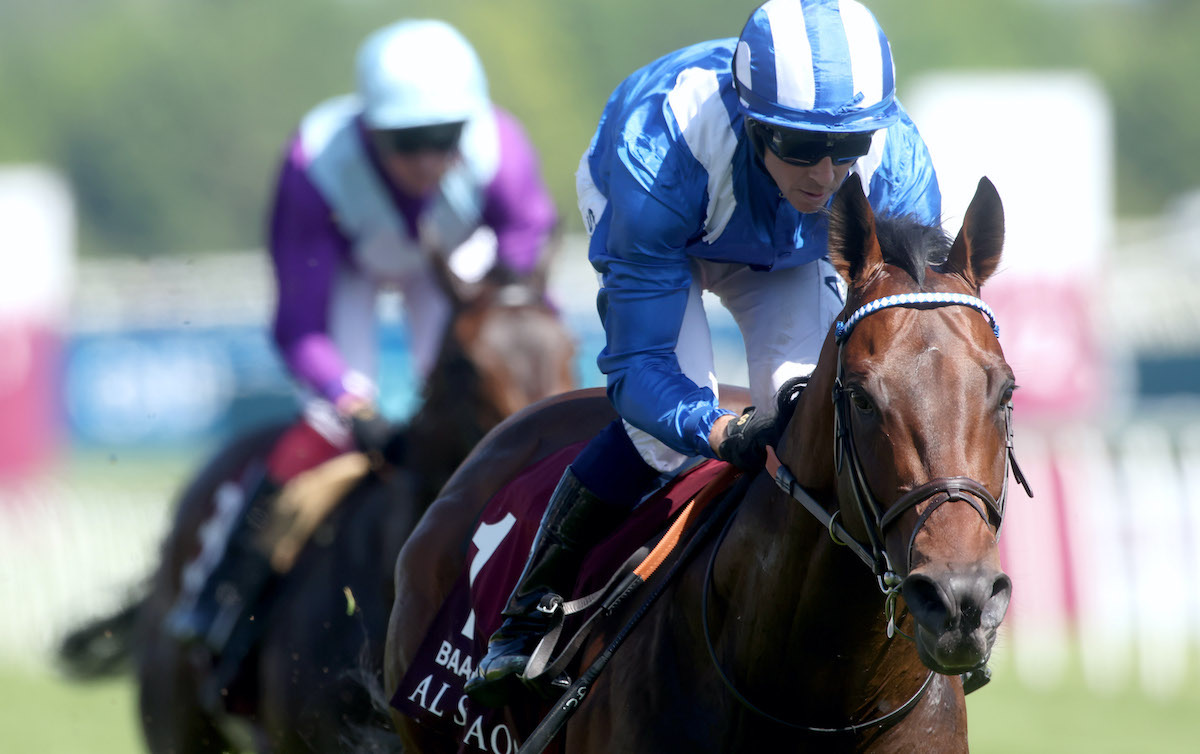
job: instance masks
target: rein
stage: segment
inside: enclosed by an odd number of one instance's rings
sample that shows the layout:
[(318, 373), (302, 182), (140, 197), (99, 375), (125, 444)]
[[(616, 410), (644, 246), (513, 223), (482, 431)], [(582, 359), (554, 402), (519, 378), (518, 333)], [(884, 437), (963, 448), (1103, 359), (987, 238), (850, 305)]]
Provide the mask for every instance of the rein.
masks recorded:
[(720, 533), (708, 561), (701, 591), (701, 623), (707, 651), (720, 679), (732, 696), (750, 711), (775, 723), (790, 728), (812, 733), (825, 734), (856, 733), (873, 727), (882, 727), (898, 721), (914, 708), (921, 700), (931, 684), (935, 674), (930, 670), (925, 680), (913, 696), (900, 706), (879, 717), (863, 722), (841, 727), (818, 727), (784, 720), (758, 707), (739, 691), (721, 666), (712, 641), (708, 618), (708, 601), (716, 557), (736, 515), (730, 515)]

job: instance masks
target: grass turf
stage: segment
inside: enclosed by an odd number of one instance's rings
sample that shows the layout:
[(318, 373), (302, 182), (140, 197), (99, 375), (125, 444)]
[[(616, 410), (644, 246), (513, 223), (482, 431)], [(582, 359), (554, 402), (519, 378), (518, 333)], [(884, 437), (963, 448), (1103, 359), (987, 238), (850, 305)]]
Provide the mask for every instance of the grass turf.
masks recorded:
[(1077, 666), (1069, 667), (1061, 683), (1042, 689), (1022, 684), (1012, 664), (999, 659), (993, 666), (993, 682), (968, 697), (969, 736), (972, 754), (1070, 754), (1076, 752), (1092, 754), (1169, 754), (1200, 751), (1200, 682), (1193, 676), (1190, 685), (1173, 697), (1157, 699), (1139, 690), (1134, 679), (1113, 694), (1089, 691)]
[[(1199, 751), (1200, 723), (1195, 713), (1200, 707), (1200, 687), (1194, 684), (1182, 694), (1165, 700), (1155, 700), (1132, 689), (1111, 696), (1088, 692), (1077, 672), (1071, 672), (1061, 685), (1042, 691), (1021, 685), (1011, 667), (998, 662), (993, 682), (968, 699), (971, 750), (977, 754), (1068, 754), (1072, 752), (1102, 753), (1168, 754)], [(0, 751), (13, 754), (133, 754), (144, 751), (137, 726), (135, 691), (129, 679), (75, 685), (46, 672), (0, 668)]]

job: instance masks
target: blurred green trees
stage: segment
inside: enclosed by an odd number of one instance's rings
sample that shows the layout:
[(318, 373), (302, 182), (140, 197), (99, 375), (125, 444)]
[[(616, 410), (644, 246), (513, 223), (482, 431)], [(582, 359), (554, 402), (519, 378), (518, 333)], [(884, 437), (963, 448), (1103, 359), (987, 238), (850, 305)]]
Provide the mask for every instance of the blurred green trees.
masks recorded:
[[(361, 39), (374, 28), (402, 16), (439, 16), (453, 22), (474, 42), (488, 68), (494, 99), (520, 116), (542, 153), (544, 171), (564, 217), (575, 227), (573, 173), (604, 102), (614, 85), (634, 68), (674, 48), (703, 39), (737, 35), (755, 0), (608, 0), (602, 4), (577, 0), (408, 0), (403, 3), (367, 0), (17, 0), (0, 6), (0, 164), (36, 161), (54, 165), (68, 175), (78, 196), (83, 252), (147, 254), (258, 246), (280, 149), (301, 115), (318, 100), (353, 89), (353, 55)], [(893, 41), (903, 97), (905, 82), (923, 71), (953, 68), (1069, 68), (1090, 70), (1107, 86), (1116, 108), (1118, 210), (1125, 215), (1157, 212), (1175, 195), (1200, 185), (1200, 87), (1195, 84), (1200, 58), (1194, 39), (1200, 30), (1200, 4), (1190, 0), (1097, 1), (1007, 0), (979, 3), (956, 0), (867, 0)], [(1072, 137), (1046, 122), (1045, 172), (1029, 180), (1070, 179), (1071, 166), (1056, 161), (1055, 148)]]

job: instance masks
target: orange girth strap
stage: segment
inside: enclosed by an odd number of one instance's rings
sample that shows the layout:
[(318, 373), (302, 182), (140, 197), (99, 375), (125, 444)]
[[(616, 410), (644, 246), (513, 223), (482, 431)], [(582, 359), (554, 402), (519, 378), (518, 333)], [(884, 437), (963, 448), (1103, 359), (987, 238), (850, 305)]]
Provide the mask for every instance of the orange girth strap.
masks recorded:
[(741, 472), (731, 464), (727, 464), (713, 480), (699, 491), (684, 507), (661, 540), (633, 572), (645, 583), (675, 549), (681, 540), (684, 533), (714, 499), (731, 486)]

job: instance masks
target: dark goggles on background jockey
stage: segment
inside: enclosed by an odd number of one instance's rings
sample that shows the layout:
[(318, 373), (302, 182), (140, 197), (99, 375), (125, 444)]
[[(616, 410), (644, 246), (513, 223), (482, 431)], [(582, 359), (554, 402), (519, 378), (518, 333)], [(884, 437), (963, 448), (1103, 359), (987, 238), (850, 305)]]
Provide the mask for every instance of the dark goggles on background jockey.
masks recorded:
[(386, 154), (414, 154), (424, 152), (450, 152), (457, 148), (464, 126), (464, 122), (456, 122), (408, 128), (370, 131), (371, 138), (377, 149)]
[(851, 164), (868, 153), (874, 132), (848, 133), (844, 134), (788, 129), (746, 118), (746, 127), (753, 141), (768, 148), (782, 161), (791, 165), (805, 167), (814, 166), (827, 156), (836, 165)]

